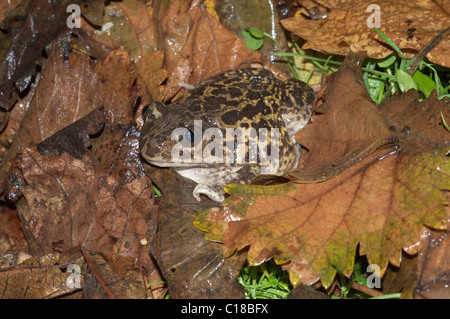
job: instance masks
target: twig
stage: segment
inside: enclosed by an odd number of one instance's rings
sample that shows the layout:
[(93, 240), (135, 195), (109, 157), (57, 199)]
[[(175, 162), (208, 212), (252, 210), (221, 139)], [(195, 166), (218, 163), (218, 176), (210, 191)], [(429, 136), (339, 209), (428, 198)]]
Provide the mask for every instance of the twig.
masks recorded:
[(356, 282), (352, 282), (351, 284), (351, 288), (352, 288), (359, 291), (364, 293), (373, 297), (383, 296), (383, 293), (377, 290), (361, 285)]
[(411, 77), (413, 75), (420, 63), (431, 50), (437, 46), (439, 42), (443, 40), (449, 33), (450, 35), (450, 27), (447, 27), (447, 28), (431, 40), (415, 57), (415, 59), (413, 63), (408, 71), (408, 73)]

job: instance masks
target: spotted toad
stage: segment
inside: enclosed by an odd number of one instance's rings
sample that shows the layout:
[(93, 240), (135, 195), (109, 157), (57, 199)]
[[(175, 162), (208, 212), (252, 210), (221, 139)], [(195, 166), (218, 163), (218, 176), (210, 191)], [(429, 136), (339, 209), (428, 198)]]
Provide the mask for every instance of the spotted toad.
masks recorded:
[(314, 97), (314, 92), (306, 83), (293, 79), (282, 81), (274, 77), (272, 73), (264, 69), (250, 68), (229, 71), (207, 80), (188, 92), (179, 100), (166, 106), (161, 103), (152, 103), (144, 114), (144, 124), (141, 132), (140, 149), (142, 156), (151, 164), (161, 167), (172, 167), (181, 175), (197, 182), (193, 195), (199, 202), (201, 193), (220, 203), (224, 198), (223, 186), (232, 183), (248, 183), (259, 174), (282, 174), (297, 167), (299, 158), (299, 147), (295, 142), (294, 136), (310, 119)]

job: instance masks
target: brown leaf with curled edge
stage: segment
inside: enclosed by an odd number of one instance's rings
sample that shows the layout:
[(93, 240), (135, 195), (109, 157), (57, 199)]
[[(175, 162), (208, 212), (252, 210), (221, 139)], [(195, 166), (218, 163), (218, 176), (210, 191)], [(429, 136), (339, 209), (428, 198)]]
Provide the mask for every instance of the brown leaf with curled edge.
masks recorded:
[(166, 93), (164, 100), (166, 101), (173, 98), (178, 94), (181, 88), (178, 83), (185, 83), (194, 85), (212, 76), (227, 70), (240, 67), (241, 65), (256, 62), (262, 62), (261, 54), (250, 50), (246, 48), (244, 40), (227, 29), (212, 15), (201, 4), (191, 7), (188, 12), (193, 21), (193, 25), (189, 30), (189, 34), (186, 42), (182, 48), (175, 67), (169, 76)]
[[(417, 269), (417, 284), (412, 294), (416, 298), (439, 299), (450, 299), (450, 279), (449, 275), (450, 269), (450, 207), (447, 207), (447, 231), (428, 230), (423, 235), (421, 240), (424, 245), (424, 249), (419, 253), (419, 257)], [(446, 192), (447, 198), (449, 197), (449, 192)]]
[[(311, 284), (320, 279), (325, 288), (333, 282), (337, 266), (344, 275), (351, 276), (356, 246), (360, 244), (360, 255), (366, 255), (369, 263), (379, 265), (382, 276), (389, 262), (397, 267), (401, 261), (401, 250), (413, 255), (421, 249), (420, 236), (425, 226), (443, 230), (446, 226), (446, 208), (448, 201), (442, 194), (442, 190), (450, 190), (450, 165), (448, 132), (443, 128), (440, 112), (446, 117), (450, 116), (450, 108), (447, 100), (435, 101), (435, 95), (422, 102), (411, 101), (411, 96), (406, 94), (402, 97), (407, 105), (397, 113), (403, 117), (401, 121), (395, 115), (389, 116), (392, 121), (411, 124), (407, 131), (409, 135), (387, 125), (389, 121), (359, 94), (353, 95), (343, 89), (348, 85), (356, 92), (361, 92), (357, 85), (363, 85), (356, 75), (352, 84), (347, 79), (350, 70), (345, 65), (329, 84), (326, 102), (322, 106), (325, 113), (313, 116), (313, 122), (296, 135), (302, 144), (305, 138), (311, 153), (306, 160), (306, 174), (300, 170), (292, 174), (300, 183), (291, 183), (273, 186), (245, 185), (229, 185), (224, 189), (232, 196), (224, 201), (221, 209), (213, 208), (197, 217), (194, 223), (198, 228), (207, 232), (206, 237), (211, 240), (222, 242), (226, 256), (249, 245), (248, 258), (250, 265), (256, 265), (272, 257), (280, 264), (287, 263), (292, 283), (296, 285), (300, 283)], [(393, 146), (380, 148), (372, 141), (393, 140)], [(320, 175), (320, 170), (315, 171), (312, 157), (321, 169), (328, 169), (325, 176)], [(417, 153), (417, 143), (431, 140), (435, 142), (421, 145)], [(346, 151), (333, 155), (340, 150), (334, 147), (335, 142)], [(329, 157), (322, 160), (315, 152)], [(410, 103), (418, 105), (406, 111)], [(386, 105), (382, 109), (396, 113)], [(386, 139), (386, 132), (393, 136)], [(319, 141), (312, 140), (315, 135)]]
[[(376, 13), (374, 6), (379, 7), (379, 29), (384, 33), (409, 57), (417, 53), (441, 32), (450, 26), (450, 20), (447, 0), (434, 1), (430, 0), (422, 0), (413, 2), (406, 0), (381, 0), (376, 2), (347, 0), (338, 2), (329, 0), (324, 0), (319, 3), (325, 6), (331, 10), (324, 19), (314, 20), (299, 16), (281, 20), (282, 25), (288, 30), (298, 35), (307, 41), (302, 49), (310, 49), (343, 55), (365, 51), (369, 57), (382, 58), (392, 53), (393, 49), (372, 29), (367, 26), (367, 20), (373, 23), (371, 15)], [(448, 37), (438, 44), (427, 56), (430, 61), (450, 68), (450, 41)], [(311, 1), (306, 1), (301, 4), (310, 8), (318, 5)]]
[[(322, 97), (325, 102), (319, 106), (321, 112), (327, 114), (327, 116), (320, 115), (314, 116), (312, 121), (303, 129), (296, 133), (296, 141), (313, 152), (302, 152), (300, 164), (301, 169), (297, 169), (289, 173), (290, 176), (302, 181), (324, 180), (338, 174), (351, 165), (365, 157), (379, 147), (385, 144), (389, 144), (391, 133), (385, 120), (369, 96), (362, 81), (361, 69), (358, 67), (360, 58), (349, 55), (344, 62), (339, 71), (328, 76)], [(363, 118), (357, 114), (364, 114)]]

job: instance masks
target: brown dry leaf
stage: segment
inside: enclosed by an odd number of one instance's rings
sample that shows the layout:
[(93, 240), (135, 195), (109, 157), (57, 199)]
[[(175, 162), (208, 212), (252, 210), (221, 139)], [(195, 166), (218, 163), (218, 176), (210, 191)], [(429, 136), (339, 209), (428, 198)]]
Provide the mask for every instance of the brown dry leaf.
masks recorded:
[[(306, 166), (310, 171), (307, 177), (315, 177), (314, 181), (320, 180), (320, 171), (313, 171), (314, 157), (320, 169), (327, 168), (334, 174), (327, 175), (324, 182), (303, 184), (287, 184), (274, 186), (230, 185), (225, 190), (232, 196), (224, 201), (222, 209), (211, 209), (198, 217), (194, 222), (198, 228), (208, 231), (207, 238), (222, 242), (226, 255), (250, 245), (247, 259), (251, 265), (256, 265), (272, 257), (279, 263), (289, 263), (290, 278), (294, 285), (301, 283), (311, 284), (320, 279), (325, 287), (332, 283), (338, 265), (343, 274), (351, 276), (356, 246), (360, 243), (360, 255), (366, 255), (370, 264), (378, 264), (383, 275), (388, 263), (399, 266), (402, 248), (411, 255), (420, 249), (420, 235), (425, 225), (437, 229), (445, 228), (445, 205), (449, 204), (440, 191), (450, 189), (450, 159), (447, 154), (449, 145), (448, 134), (441, 125), (440, 111), (446, 117), (450, 116), (450, 107), (446, 100), (435, 101), (435, 95), (420, 103), (412, 101), (410, 94), (402, 96), (406, 105), (417, 103), (415, 108), (401, 114), (404, 122), (408, 123), (411, 141), (399, 130), (389, 127), (375, 107), (363, 96), (345, 91), (347, 85), (355, 92), (362, 92), (362, 81), (348, 81), (349, 69), (345, 67), (336, 74), (325, 95), (327, 100), (322, 106), (325, 114), (315, 116), (312, 123), (304, 128), (296, 137), (302, 142), (305, 137), (312, 154), (306, 161)], [(373, 152), (372, 143), (377, 138), (383, 138), (394, 133), (394, 148), (381, 148)], [(334, 142), (351, 155), (340, 153), (335, 157)], [(418, 153), (416, 143), (431, 140), (435, 142), (421, 145)], [(315, 152), (331, 158), (322, 161)], [(354, 152), (354, 150), (368, 149), (372, 152)], [(293, 175), (303, 178), (301, 170)], [(390, 120), (400, 122), (396, 116), (391, 116)], [(416, 136), (422, 137), (418, 142)]]
[(100, 98), (103, 106), (106, 112), (106, 119), (109, 127), (114, 127), (119, 124), (128, 125), (133, 121), (133, 107), (138, 97), (139, 89), (134, 83), (136, 78), (136, 71), (135, 66), (130, 60), (130, 55), (122, 48), (113, 50), (103, 62), (98, 64), (95, 69), (95, 75), (98, 80), (97, 87), (97, 91), (101, 93)]
[(182, 48), (175, 66), (169, 77), (166, 89), (165, 101), (174, 98), (180, 91), (179, 83), (185, 83), (195, 85), (208, 78), (222, 72), (230, 69), (237, 68), (244, 64), (254, 62), (263, 62), (260, 53), (252, 51), (246, 48), (244, 40), (227, 29), (217, 21), (215, 17), (205, 10), (202, 4), (191, 7), (188, 13), (191, 17), (193, 22), (192, 28), (189, 29), (189, 34), (186, 42)]
[[(331, 9), (326, 19), (315, 20), (307, 19), (303, 16), (299, 16), (282, 20), (282, 25), (288, 30), (298, 35), (307, 41), (302, 49), (310, 49), (343, 55), (365, 51), (369, 57), (382, 58), (394, 52), (375, 31), (367, 26), (367, 21), (373, 9), (368, 12), (367, 8), (373, 2), (369, 1), (356, 1), (352, 0), (338, 1), (324, 0), (319, 3)], [(450, 14), (448, 10), (448, 0), (433, 1), (429, 0), (412, 1), (406, 0), (380, 0), (375, 3), (380, 9), (380, 29), (409, 57), (417, 53), (441, 32), (450, 26)], [(450, 38), (441, 41), (427, 56), (430, 61), (450, 68)], [(301, 4), (309, 8), (316, 6), (312, 1), (306, 1)]]
[(51, 252), (53, 248), (52, 244), (61, 240), (69, 247), (80, 245), (87, 249), (106, 252), (127, 254), (136, 257), (140, 266), (152, 268), (145, 247), (141, 246), (140, 240), (145, 238), (150, 227), (152, 215), (154, 209), (151, 183), (145, 175), (121, 186), (113, 177), (107, 175), (99, 168), (95, 159), (87, 152), (81, 160), (71, 157), (64, 151), (61, 156), (48, 155), (43, 156), (33, 149), (26, 149), (23, 153), (22, 168), (27, 185), (20, 188), (25, 198), (18, 202), (17, 206), (24, 233), (30, 248), (30, 253), (39, 254)]

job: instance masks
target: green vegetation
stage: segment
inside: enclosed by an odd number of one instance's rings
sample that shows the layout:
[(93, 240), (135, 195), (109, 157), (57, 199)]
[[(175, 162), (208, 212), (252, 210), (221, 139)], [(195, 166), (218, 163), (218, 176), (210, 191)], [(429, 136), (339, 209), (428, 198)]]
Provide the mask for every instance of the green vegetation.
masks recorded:
[[(383, 33), (379, 30), (374, 28), (380, 35), (393, 49), (398, 54), (393, 54), (383, 59), (379, 60), (367, 58), (362, 66), (364, 82), (373, 101), (378, 104), (385, 98), (394, 94), (396, 91), (402, 93), (410, 89), (414, 89), (420, 92), (422, 99), (427, 98), (433, 90), (436, 90), (439, 100), (445, 97), (450, 97), (450, 76), (449, 69), (424, 60), (420, 62), (417, 69), (412, 76), (407, 73), (414, 62), (415, 57), (407, 59), (396, 45)], [(295, 43), (293, 43), (295, 49), (298, 53), (288, 53), (282, 52), (274, 54), (283, 57), (288, 63), (294, 77), (308, 83), (314, 71), (319, 71), (319, 74), (328, 74), (336, 71), (342, 62), (334, 60), (334, 55), (323, 58), (309, 55)], [(248, 28), (243, 31), (243, 35), (246, 40), (247, 48), (254, 50), (259, 49), (262, 45), (264, 36), (270, 38), (279, 46), (274, 38), (260, 30), (253, 28)], [(304, 79), (300, 78), (299, 73), (293, 61), (287, 59), (290, 57), (300, 57), (311, 61), (315, 66)]]
[(259, 266), (252, 267), (247, 264), (242, 268), (238, 280), (244, 287), (247, 300), (248, 299), (285, 299), (293, 288), (289, 280), (289, 276), (287, 272), (281, 269), (281, 266), (276, 265), (272, 259)]

